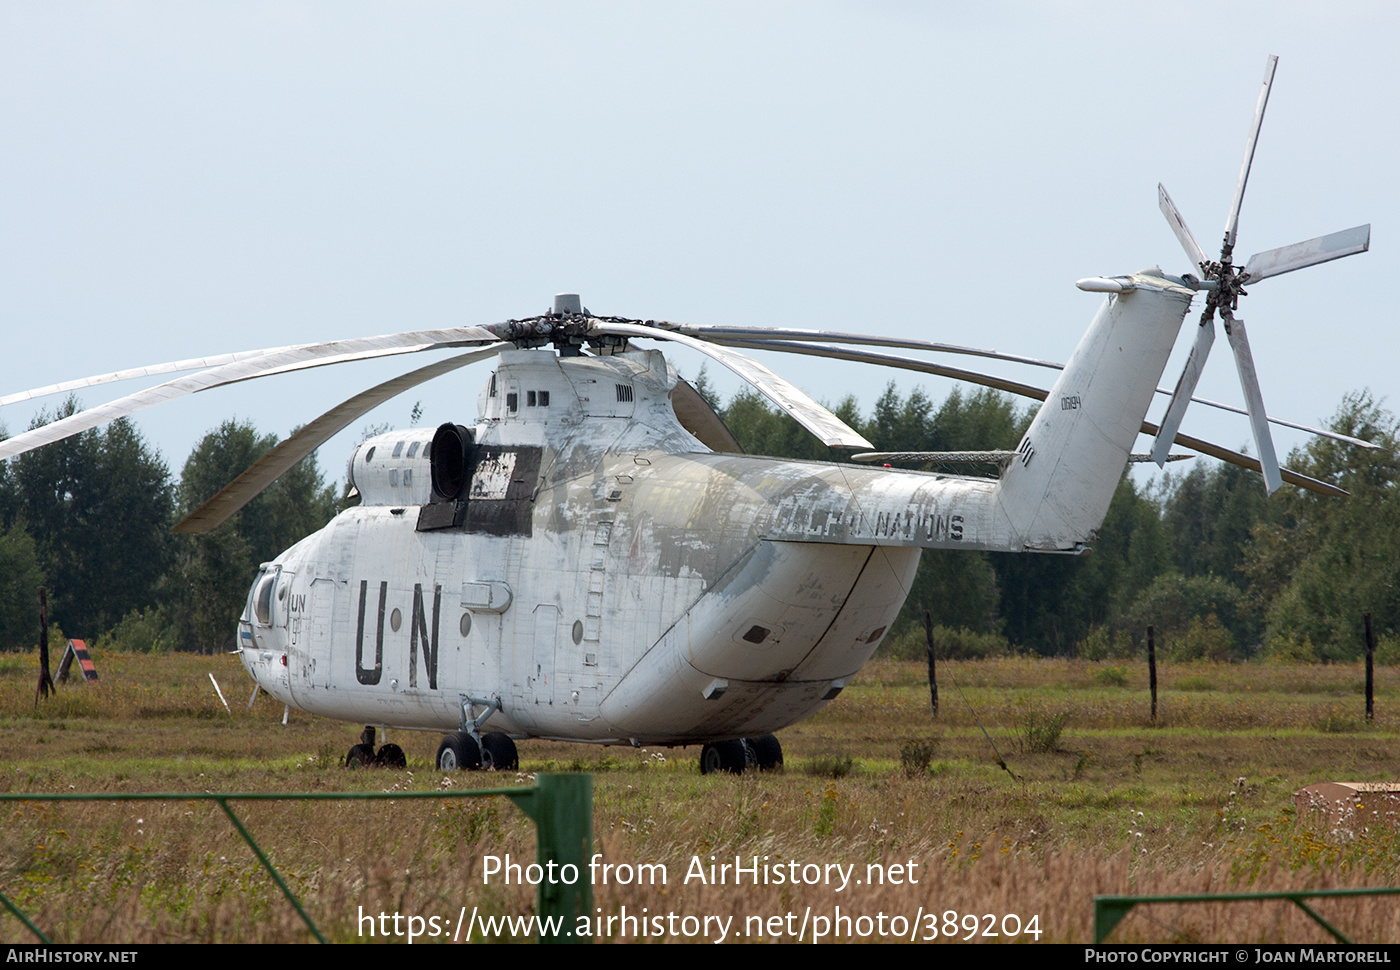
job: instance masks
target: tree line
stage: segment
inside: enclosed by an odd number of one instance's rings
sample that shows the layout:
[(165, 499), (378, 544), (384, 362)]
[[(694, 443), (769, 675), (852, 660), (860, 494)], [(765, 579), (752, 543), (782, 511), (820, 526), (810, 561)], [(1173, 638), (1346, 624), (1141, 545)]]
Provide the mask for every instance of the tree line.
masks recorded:
[[(1348, 499), (1327, 498), (1287, 486), (1269, 500), (1257, 475), (1234, 466), (1198, 464), (1185, 474), (1163, 474), (1144, 487), (1124, 475), (1091, 555), (1072, 557), (925, 550), (910, 595), (886, 644), (895, 653), (922, 651), (924, 610), (932, 614), (944, 652), (967, 655), (1010, 650), (1101, 658), (1129, 655), (1142, 648), (1148, 624), (1156, 628), (1159, 648), (1176, 659), (1275, 657), (1310, 661), (1354, 659), (1361, 651), (1361, 614), (1372, 611), (1384, 659), (1400, 660), (1400, 477), (1396, 418), (1365, 392), (1345, 397), (1329, 426), (1382, 446), (1371, 451), (1320, 438), (1289, 456), (1289, 467), (1350, 491)], [(116, 649), (209, 651), (228, 648), (257, 566), (328, 522), (341, 504), (312, 455), (218, 529), (204, 536), (173, 535), (170, 528), (277, 443), (246, 422), (228, 420), (202, 438), (175, 476), (129, 420), (121, 420), (0, 464), (0, 651), (27, 648), (37, 641), (36, 587), (48, 585), (51, 621), (61, 630)], [(883, 451), (1011, 450), (1025, 432), (1034, 411), (995, 391), (957, 391), (937, 404), (920, 388), (903, 395), (891, 383), (866, 416), (849, 397), (833, 410)], [(750, 391), (719, 402), (702, 373), (696, 383), (749, 453), (827, 461), (847, 461)], [(55, 413), (36, 416), (33, 427), (78, 410), (71, 399)]]

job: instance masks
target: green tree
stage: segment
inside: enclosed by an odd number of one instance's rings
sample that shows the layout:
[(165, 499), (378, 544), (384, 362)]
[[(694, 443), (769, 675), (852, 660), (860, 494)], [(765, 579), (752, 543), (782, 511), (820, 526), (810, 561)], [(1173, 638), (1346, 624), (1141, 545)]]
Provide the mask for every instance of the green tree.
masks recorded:
[(1255, 526), (1269, 515), (1269, 500), (1258, 474), (1235, 465), (1221, 463), (1210, 467), (1199, 464), (1185, 476), (1167, 481), (1162, 517), (1170, 543), (1172, 564), (1185, 576), (1216, 575), (1243, 589), (1249, 582), (1241, 567), (1248, 557)]
[(1096, 540), (1087, 554), (1077, 557), (998, 554), (992, 556), (1002, 591), (1001, 605), (1007, 637), (1013, 642), (1042, 654), (1068, 654), (1095, 629), (1107, 625), (1117, 634), (1122, 612), (1168, 565), (1169, 547), (1156, 501), (1124, 474)]
[(20, 650), (33, 646), (38, 640), (39, 619), (37, 589), (44, 584), (44, 575), (39, 565), (33, 538), (21, 527), (17, 525), (0, 531), (0, 651)]
[[(74, 635), (93, 637), (111, 628), (130, 611), (153, 605), (173, 556), (169, 534), (172, 500), (169, 472), (160, 454), (149, 447), (129, 420), (119, 419), (101, 430), (92, 430), (22, 455), (9, 463), (11, 527), (21, 523), (34, 539), (38, 560), (50, 583), (50, 615)], [(71, 398), (53, 415), (41, 411), (31, 428), (77, 412), (78, 402)]]
[(1202, 659), (1239, 659), (1251, 653), (1259, 638), (1258, 623), (1248, 606), (1245, 594), (1236, 586), (1222, 577), (1212, 575), (1184, 577), (1173, 573), (1159, 577), (1138, 596), (1118, 622), (1136, 647), (1146, 645), (1146, 628), (1153, 625), (1158, 648), (1175, 660)]
[(1400, 428), (1394, 415), (1380, 406), (1368, 392), (1347, 395), (1330, 425), (1332, 430), (1380, 444), (1380, 449), (1362, 449), (1329, 439), (1318, 439), (1290, 456), (1289, 467), (1347, 490), (1347, 498), (1334, 498), (1291, 489), (1256, 531), (1245, 568), (1256, 586), (1268, 619), (1268, 639), (1290, 642), (1310, 642), (1321, 659), (1355, 658), (1362, 650), (1362, 613), (1372, 612), (1378, 634), (1393, 635), (1400, 626), (1400, 484)]
[[(738, 392), (720, 413), (722, 419), (747, 453), (775, 457), (829, 461), (842, 457), (825, 445), (789, 416), (774, 409), (763, 396), (754, 391), (746, 389)], [(849, 424), (851, 415), (859, 422), (854, 399), (849, 397), (834, 412)]]

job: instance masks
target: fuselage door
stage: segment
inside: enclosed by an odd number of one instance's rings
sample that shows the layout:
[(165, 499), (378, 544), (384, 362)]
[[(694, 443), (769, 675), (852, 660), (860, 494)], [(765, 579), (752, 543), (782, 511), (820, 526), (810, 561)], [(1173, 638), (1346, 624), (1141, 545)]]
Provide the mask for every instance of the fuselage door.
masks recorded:
[(313, 687), (331, 687), (331, 663), (333, 619), (337, 588), (337, 584), (331, 579), (316, 579), (310, 586), (309, 628), (305, 633), (310, 682)]

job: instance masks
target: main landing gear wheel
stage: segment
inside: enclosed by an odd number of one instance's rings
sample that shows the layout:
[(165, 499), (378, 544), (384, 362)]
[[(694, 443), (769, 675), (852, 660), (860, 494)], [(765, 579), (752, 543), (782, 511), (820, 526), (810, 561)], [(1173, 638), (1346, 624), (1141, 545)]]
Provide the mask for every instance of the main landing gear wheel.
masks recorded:
[(700, 768), (703, 775), (722, 771), (740, 775), (746, 766), (747, 758), (744, 744), (740, 739), (706, 744), (702, 747), (700, 758)]
[(393, 768), (406, 768), (406, 756), (398, 744), (388, 743), (381, 747), (374, 758), (373, 763), (376, 767)]
[(350, 748), (344, 760), (344, 767), (352, 769), (371, 766), (375, 763), (375, 755), (373, 745), (364, 743), (360, 743)]
[(708, 743), (703, 746), (700, 757), (700, 767), (703, 775), (722, 771), (734, 774), (740, 774), (749, 768), (755, 767), (764, 772), (781, 770), (783, 766), (783, 756), (780, 742), (773, 734), (768, 734), (757, 737), (723, 742)]
[(783, 757), (781, 745), (778, 739), (772, 734), (767, 734), (746, 740), (756, 760), (758, 769), (762, 772), (776, 771), (783, 769)]
[(501, 732), (493, 732), (482, 736), (482, 766), (484, 770), (514, 771), (519, 769), (518, 753), (514, 741), (507, 735)]
[(467, 770), (478, 770), (482, 763), (481, 751), (475, 739), (468, 735), (460, 732), (445, 736), (439, 747), (436, 760), (438, 770), (444, 771)]

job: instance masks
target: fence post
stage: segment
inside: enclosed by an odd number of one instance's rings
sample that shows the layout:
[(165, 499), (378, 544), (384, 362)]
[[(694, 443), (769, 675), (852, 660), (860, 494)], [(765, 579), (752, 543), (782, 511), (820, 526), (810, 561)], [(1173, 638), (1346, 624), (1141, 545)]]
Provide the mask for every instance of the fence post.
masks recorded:
[(933, 717), (937, 717), (939, 704), (936, 677), (936, 671), (935, 654), (930, 611), (924, 610), (924, 622), (926, 637), (927, 660), (930, 690), (931, 709)]
[(1374, 717), (1373, 697), (1374, 693), (1374, 664), (1375, 642), (1372, 623), (1372, 616), (1371, 612), (1365, 612), (1364, 617), (1365, 647), (1365, 698), (1366, 720), (1371, 721)]
[(1155, 723), (1157, 716), (1157, 675), (1154, 627), (1150, 624), (1147, 628), (1149, 679), (1151, 698), (1151, 720)]
[[(575, 933), (579, 916), (585, 916), (590, 924), (594, 915), (589, 864), (592, 853), (592, 777), (588, 774), (538, 775), (534, 793), (527, 808), (523, 800), (518, 803), (537, 824), (537, 859), (542, 865), (546, 859), (556, 862), (561, 873), (571, 864), (577, 877), (573, 882), (543, 880), (537, 888), (537, 912), (542, 930), (540, 942), (590, 942), (592, 934)], [(547, 936), (542, 932), (552, 918), (558, 920), (559, 934)]]

